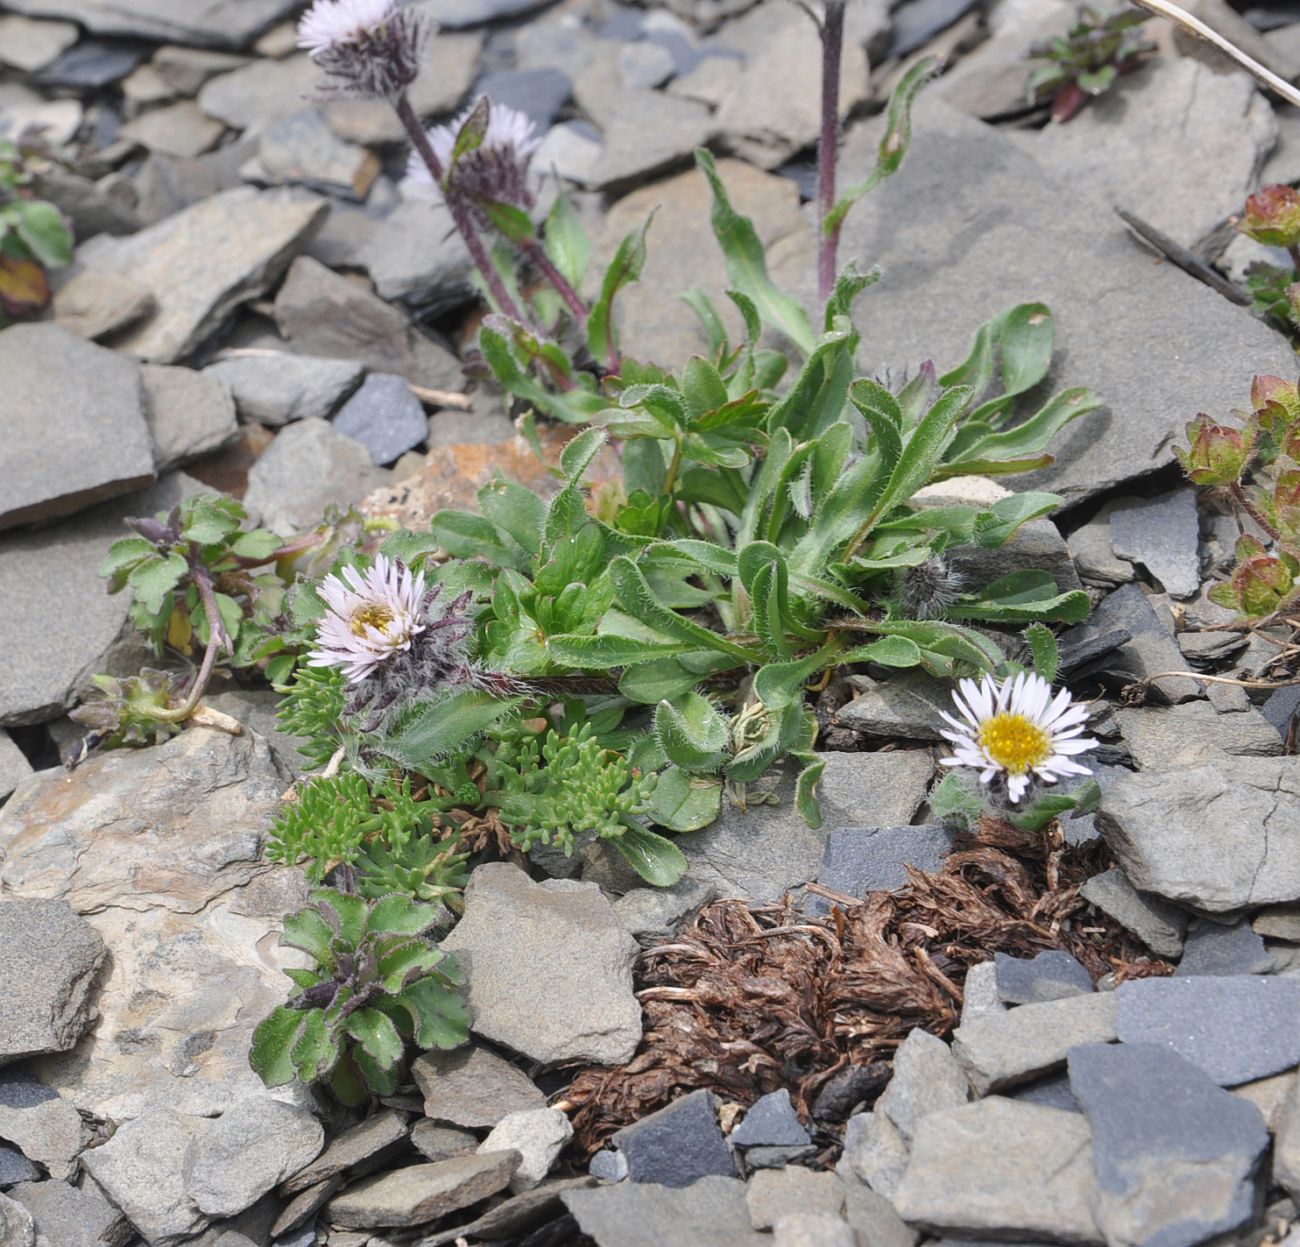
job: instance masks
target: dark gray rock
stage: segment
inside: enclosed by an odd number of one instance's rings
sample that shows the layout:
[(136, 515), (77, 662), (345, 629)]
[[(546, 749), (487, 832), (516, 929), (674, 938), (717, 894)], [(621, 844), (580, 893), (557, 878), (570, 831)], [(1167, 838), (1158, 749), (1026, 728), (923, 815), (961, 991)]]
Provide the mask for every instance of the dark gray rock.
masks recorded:
[[(1043, 301), (1057, 317), (1056, 389), (1088, 385), (1105, 398), (1109, 409), (1080, 418), (1052, 443), (1055, 466), (1017, 479), (1017, 488), (1047, 488), (1076, 502), (1171, 463), (1189, 413), (1228, 410), (1239, 404), (1255, 371), (1294, 371), (1286, 346), (1250, 315), (1170, 265), (1153, 267), (1121, 222), (1053, 177), (1006, 134), (960, 115), (934, 97), (923, 94), (913, 115), (913, 138), (904, 167), (857, 206), (846, 220), (839, 255), (882, 265), (886, 275), (876, 295), (855, 307), (856, 323), (868, 348), (865, 366), (917, 367), (928, 356), (943, 370), (966, 358), (977, 326), (1021, 302)], [(870, 169), (884, 121), (850, 127), (844, 143), (843, 167)], [(791, 247), (772, 262), (774, 279), (811, 291), (811, 237), (805, 248)], [(1017, 95), (1024, 87), (1018, 72), (1002, 71), (1005, 84)], [(950, 305), (954, 288), (968, 292), (958, 315)], [(1147, 328), (1155, 322), (1163, 326), (1158, 342), (1152, 342)], [(1070, 241), (1087, 235), (1086, 253)], [(912, 327), (931, 326), (923, 341)]]
[(464, 917), (441, 945), (460, 959), (469, 978), (469, 999), (474, 1032), (543, 1063), (583, 1061), (616, 1065), (631, 1058), (641, 1039), (641, 1009), (633, 993), (632, 966), (639, 949), (596, 884), (557, 880), (539, 886), (515, 866), (491, 862), (475, 869), (466, 888)]
[(79, 1188), (62, 1181), (25, 1182), (8, 1190), (9, 1197), (24, 1206), (32, 1215), (37, 1227), (36, 1247), (101, 1247), (104, 1243), (121, 1241), (126, 1226), (121, 1212), (109, 1202), (93, 1179), (85, 1178)]
[(158, 470), (163, 471), (182, 465), (220, 448), (234, 439), (238, 431), (235, 408), (229, 389), (215, 377), (183, 367), (146, 364), (142, 370), (146, 401), (145, 409), (153, 439)]
[(1260, 712), (1251, 708), (1220, 714), (1209, 702), (1199, 701), (1175, 706), (1116, 707), (1115, 717), (1135, 763), (1143, 770), (1169, 771), (1206, 762), (1212, 756), (1274, 756), (1282, 752), (1282, 743), (1276, 732)]
[[(872, 891), (897, 889), (909, 883), (908, 866), (925, 871), (936, 871), (954, 844), (955, 834), (939, 826), (899, 827), (836, 827), (827, 838), (817, 882), (823, 886), (859, 900)], [(805, 898), (804, 907), (808, 913), (823, 914), (829, 912), (831, 901), (814, 893)]]
[[(1185, 664), (1171, 628), (1162, 622), (1138, 584), (1127, 584), (1112, 592), (1099, 603), (1087, 623), (1068, 630), (1062, 637), (1063, 644), (1068, 645), (1114, 632), (1127, 631), (1130, 636), (1129, 642), (1084, 672), (1096, 670), (1120, 674), (1123, 678), (1135, 681), (1149, 675), (1185, 669)], [(1160, 680), (1155, 690), (1157, 698), (1177, 703), (1201, 696), (1202, 686), (1194, 680), (1180, 677)]]
[(531, 118), (540, 130), (545, 130), (553, 121), (572, 95), (572, 83), (568, 75), (555, 67), (537, 67), (539, 68), (503, 70), (485, 75), (475, 86), (475, 94), (487, 94), (495, 104), (502, 104), (521, 111)]
[(322, 419), (301, 420), (284, 428), (250, 471), (245, 503), (251, 512), (261, 515), (263, 524), (283, 537), (315, 527), (330, 504), (345, 508), (356, 503), (386, 482), (388, 475), (374, 465), (366, 448)]
[(746, 1185), (733, 1177), (708, 1176), (683, 1189), (628, 1182), (582, 1190), (565, 1191), (561, 1197), (583, 1232), (595, 1240), (599, 1247), (668, 1247), (682, 1242), (683, 1227), (689, 1227), (693, 1247), (770, 1247), (771, 1237), (752, 1228), (745, 1199)]
[(673, 1188), (686, 1187), (709, 1175), (734, 1176), (735, 1166), (717, 1120), (715, 1096), (702, 1088), (616, 1132), (610, 1139), (627, 1161), (628, 1179), (633, 1183), (655, 1184)]
[(1196, 922), (1188, 933), (1182, 957), (1175, 976), (1206, 975), (1222, 977), (1247, 974), (1266, 974), (1272, 971), (1273, 961), (1261, 936), (1254, 931), (1248, 921), (1243, 920), (1230, 926), (1208, 921)]
[(0, 528), (68, 515), (101, 500), (124, 494), (148, 484), (156, 474), (144, 407), (144, 398), (138, 365), (114, 352), (88, 343), (62, 327), (51, 324), (19, 324), (0, 331), (0, 374), (6, 378), (0, 397), (0, 424), (6, 431), (0, 442), (0, 478), (7, 482), (0, 510)]
[(1112, 1041), (1116, 1036), (1116, 993), (1096, 993), (1017, 1007), (1000, 1014), (990, 1014), (959, 1026), (953, 1035), (953, 1053), (967, 1074), (976, 1096), (1025, 1082), (1062, 1066), (1069, 1050), (1080, 1043)]
[(941, 740), (939, 730), (943, 723), (939, 716), (940, 711), (953, 712), (951, 690), (948, 683), (922, 672), (907, 672), (893, 679), (876, 681), (864, 676), (850, 678), (859, 694), (836, 713), (836, 723), (870, 735), (894, 738), (901, 736), (914, 740)]
[(388, 466), (403, 454), (425, 440), (427, 433), (427, 421), (423, 407), (404, 378), (390, 374), (372, 373), (350, 399), (339, 409), (332, 422), (335, 429), (366, 446), (375, 465)]
[(1182, 952), (1189, 917), (1185, 911), (1160, 899), (1135, 890), (1121, 869), (1115, 867), (1086, 881), (1080, 888), (1080, 896), (1112, 918), (1140, 940), (1158, 956), (1177, 959)]
[(361, 361), (374, 371), (398, 374), (419, 385), (441, 389), (459, 389), (461, 374), (457, 359), (413, 328), (403, 313), (391, 307), (362, 284), (336, 274), (309, 257), (301, 257), (294, 262), (275, 300), (275, 316), (280, 332), (299, 353)]
[(1119, 778), (1103, 795), (1096, 821), (1133, 886), (1211, 913), (1227, 913), (1253, 906), (1288, 903), (1300, 898), (1300, 854), (1294, 853), (1291, 829), (1300, 824), (1300, 759), (1238, 757), (1227, 767), (1215, 763), (1169, 772), (1147, 771)]
[[(129, 277), (154, 295), (157, 311), (114, 344), (121, 350), (155, 363), (174, 363), (186, 357), (221, 328), (228, 316), (241, 304), (259, 296), (271, 286), (322, 221), (328, 209), (323, 202), (287, 198), (281, 193), (238, 188), (217, 193), (138, 233), (122, 238), (97, 237), (78, 249), (77, 262), (85, 268)], [(251, 220), (258, 222), (255, 231), (247, 227)]]
[(1060, 1110), (1074, 1112), (1081, 1111), (1077, 1100), (1071, 1090), (1068, 1075), (1063, 1073), (1014, 1088), (1008, 1093), (1008, 1097), (1020, 1103), (1028, 1103)]
[(714, 888), (687, 876), (670, 888), (638, 887), (620, 897), (613, 905), (623, 926), (636, 938), (644, 941), (664, 938), (683, 925), (714, 897)]
[(872, 1110), (855, 1114), (849, 1119), (843, 1137), (843, 1158), (841, 1164), (846, 1164), (852, 1174), (876, 1193), (890, 1200), (894, 1198), (909, 1161), (910, 1147), (898, 1129), (884, 1113)]
[(413, 200), (399, 204), (384, 220), (381, 228), (372, 229), (356, 251), (351, 261), (369, 274), (379, 295), (386, 300), (399, 300), (428, 312), (436, 312), (462, 305), (472, 298), (471, 274), (472, 264), (466, 244), (458, 233), (444, 204)]
[(1222, 1090), (1194, 1065), (1164, 1046), (1124, 1043), (1119, 1045), (1087, 1045), (1072, 1050), (1069, 1059), (1070, 1084), (1091, 1126), (1097, 1188), (1096, 1217), (1109, 1242), (1122, 1242), (1141, 1247), (1190, 1247), (1240, 1227), (1253, 1218), (1256, 1203), (1255, 1174), (1270, 1137), (1258, 1108)]
[(1123, 500), (1111, 512), (1110, 523), (1111, 543), (1115, 554), (1128, 561), (1142, 564), (1170, 596), (1181, 598), (1194, 597), (1200, 589), (1199, 528), (1195, 489), (1184, 488), (1149, 499)]
[(589, 1166), (589, 1172), (591, 1176), (607, 1183), (622, 1182), (628, 1175), (628, 1162), (623, 1153), (613, 1149), (603, 1149), (592, 1157)]
[(243, 47), (276, 21), (291, 14), (295, 8), (294, 0), (217, 0), (201, 7), (177, 6), (170, 0), (13, 0), (6, 7), (31, 16), (70, 18), (97, 34), (137, 37), (158, 41), (221, 47)]
[(66, 1051), (73, 1047), (96, 1014), (91, 998), (96, 975), (107, 954), (102, 937), (63, 901), (9, 898), (0, 901), (0, 983), (4, 984), (5, 1007), (0, 1018), (0, 1064), (42, 1053)]
[(927, 1117), (920, 1125), (906, 1173), (893, 1199), (898, 1213), (909, 1224), (935, 1233), (1008, 1240), (1018, 1239), (1088, 1244), (1104, 1241), (1090, 1208), (1097, 1195), (1087, 1122), (1078, 1114), (1018, 1102), (995, 1096)]
[(446, 1053), (428, 1052), (412, 1062), (411, 1074), (425, 1098), (425, 1114), (430, 1121), (468, 1128), (491, 1128), (510, 1113), (546, 1107), (546, 1097), (518, 1068), (482, 1047), (472, 1046)]
[(38, 82), (51, 86), (81, 88), (101, 88), (118, 81), (130, 74), (144, 58), (147, 50), (140, 44), (111, 42), (92, 38), (82, 40), (66, 50), (35, 77)]
[(967, 1078), (948, 1045), (936, 1036), (918, 1028), (911, 1031), (895, 1052), (892, 1078), (877, 1102), (874, 1111), (888, 1116), (905, 1140), (912, 1140), (921, 1121), (930, 1114), (963, 1105), (969, 1099), (970, 1089)]
[(203, 373), (215, 377), (230, 388), (239, 417), (246, 422), (256, 422), (276, 427), (301, 419), (327, 419), (360, 384), (365, 372), (364, 366), (356, 361), (303, 356), (280, 352), (225, 359), (208, 366)]
[(321, 1154), (282, 1183), (279, 1189), (282, 1195), (294, 1194), (334, 1177), (396, 1147), (407, 1138), (406, 1120), (403, 1115), (393, 1110), (384, 1110), (374, 1114), (334, 1138)]
[(1300, 1012), (1300, 979), (1240, 975), (1229, 977), (1196, 976), (1128, 981), (1116, 990), (1115, 1034), (1125, 1044), (1164, 1044), (1190, 1061), (1221, 1086), (1234, 1086), (1286, 1070), (1300, 1063), (1300, 1030), (1294, 1023)]
[(1019, 958), (996, 952), (994, 960), (999, 995), (1005, 1003), (1020, 1005), (1055, 1000), (1093, 992), (1093, 982), (1087, 971), (1073, 956), (1062, 950), (1047, 950), (1031, 958)]
[(790, 1146), (801, 1147), (811, 1142), (811, 1138), (795, 1111), (788, 1090), (783, 1088), (759, 1098), (748, 1110), (741, 1124), (731, 1131), (729, 1139), (733, 1147), (750, 1148), (758, 1146)]
[(1283, 739), (1287, 738), (1300, 711), (1300, 684), (1291, 687), (1279, 688), (1270, 695), (1261, 708), (1261, 713), (1278, 731)]
[(18, 1150), (0, 1143), (0, 1189), (6, 1189), (20, 1183), (34, 1182), (43, 1176), (40, 1170)]
[(902, 57), (922, 47), (936, 35), (946, 29), (976, 6), (978, 0), (908, 0), (891, 14), (889, 57)]

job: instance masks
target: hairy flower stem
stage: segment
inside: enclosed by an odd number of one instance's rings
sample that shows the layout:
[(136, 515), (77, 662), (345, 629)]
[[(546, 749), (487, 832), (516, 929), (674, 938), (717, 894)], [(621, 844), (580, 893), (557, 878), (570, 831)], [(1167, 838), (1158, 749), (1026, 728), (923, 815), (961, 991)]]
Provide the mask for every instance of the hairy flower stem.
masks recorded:
[[(512, 319), (524, 324), (529, 324), (507, 289), (489, 254), (485, 244), (464, 204), (455, 195), (444, 195), (445, 200), (456, 227), (466, 244), (472, 259), (501, 311)], [(393, 101), (394, 108), (413, 146), (438, 186), (442, 185), (444, 173), (440, 162), (405, 92)]]
[(198, 705), (208, 685), (220, 645), (228, 640), (225, 628), (222, 622), (210, 579), (205, 572), (194, 575), (193, 579), (200, 596), (208, 619), (209, 638), (200, 668), (185, 700), (179, 706), (151, 711), (151, 717), (168, 722), (182, 722), (191, 717)]
[(1247, 496), (1239, 483), (1234, 483), (1228, 487), (1233, 497), (1253, 520), (1262, 529), (1275, 541), (1281, 541), (1282, 537), (1279, 531), (1263, 513)]
[(819, 221), (819, 294), (823, 302), (829, 298), (835, 288), (839, 234), (839, 225), (827, 232), (826, 223), (835, 205), (836, 179), (839, 137), (839, 115), (840, 73), (843, 47), (845, 0), (827, 0), (824, 19), (820, 27), (822, 55), (821, 125), (818, 149), (819, 182), (818, 187)]
[(589, 309), (572, 286), (549, 258), (540, 242), (534, 238), (529, 238), (520, 243), (523, 251), (560, 295), (568, 307), (579, 325), (585, 324), (589, 314)]

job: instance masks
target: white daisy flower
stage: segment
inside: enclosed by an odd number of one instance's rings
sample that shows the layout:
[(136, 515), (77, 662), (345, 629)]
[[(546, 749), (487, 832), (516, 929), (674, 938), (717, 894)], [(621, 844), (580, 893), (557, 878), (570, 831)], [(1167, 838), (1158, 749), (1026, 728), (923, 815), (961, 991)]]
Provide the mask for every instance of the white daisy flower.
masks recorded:
[(1096, 739), (1081, 736), (1088, 713), (1086, 706), (1073, 704), (1070, 693), (1063, 689), (1053, 700), (1050, 684), (1040, 676), (1023, 672), (999, 685), (987, 674), (978, 685), (971, 679), (962, 679), (952, 697), (961, 719), (939, 712), (954, 730), (940, 732), (954, 747), (955, 755), (941, 760), (945, 766), (967, 766), (979, 770), (981, 782), (987, 784), (999, 773), (1005, 775), (1009, 799), (1018, 803), (1034, 776), (1052, 784), (1064, 776), (1092, 774), (1071, 758), (1098, 746)]
[(345, 567), (341, 577), (331, 574), (321, 583), (320, 592), (329, 610), (317, 627), (317, 649), (309, 654), (309, 665), (341, 667), (350, 683), (359, 683), (394, 655), (409, 648), (413, 638), (426, 630), (423, 614), (425, 588), (423, 572), (414, 576), (409, 568), (380, 554), (366, 573)]
[(298, 46), (307, 51), (315, 62), (348, 92), (365, 97), (396, 98), (416, 78), (426, 25), (419, 15), (403, 6), (400, 0), (317, 0), (298, 22)]
[(342, 44), (360, 44), (391, 17), (395, 8), (395, 0), (317, 0), (298, 22), (298, 46), (315, 57)]
[[(472, 198), (530, 206), (531, 198), (526, 185), (527, 167), (542, 141), (529, 115), (509, 106), (480, 99), (448, 124), (435, 126), (427, 130), (427, 138), (443, 172), (449, 171), (451, 188)], [(412, 151), (402, 189), (407, 195), (419, 198), (439, 198), (442, 193), (431, 172), (417, 153)], [(481, 143), (458, 159), (453, 168), (452, 157), (458, 137), (466, 124), (485, 103), (488, 109), (486, 130)]]

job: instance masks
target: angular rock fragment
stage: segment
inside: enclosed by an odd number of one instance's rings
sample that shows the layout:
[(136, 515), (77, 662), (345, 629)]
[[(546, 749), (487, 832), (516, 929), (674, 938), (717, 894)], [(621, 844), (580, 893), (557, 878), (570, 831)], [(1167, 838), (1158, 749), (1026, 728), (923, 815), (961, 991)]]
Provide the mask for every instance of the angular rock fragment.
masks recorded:
[(573, 1135), (573, 1128), (567, 1116), (559, 1109), (543, 1108), (509, 1114), (497, 1123), (477, 1151), (484, 1152), (515, 1150), (521, 1155), (520, 1164), (510, 1182), (510, 1189), (517, 1194), (537, 1187), (546, 1177), (553, 1163)]
[(387, 466), (427, 438), (428, 423), (423, 407), (404, 378), (390, 374), (372, 373), (334, 416), (332, 423), (335, 430), (365, 445), (377, 466)]
[(179, 466), (220, 448), (234, 439), (237, 433), (235, 408), (230, 393), (222, 383), (209, 375), (186, 368), (160, 365), (145, 365), (142, 370), (146, 399), (146, 413), (154, 442), (156, 462), (160, 471)]
[(659, 1247), (681, 1241), (683, 1227), (690, 1227), (692, 1247), (771, 1247), (771, 1237), (752, 1228), (745, 1200), (746, 1185), (733, 1177), (709, 1176), (683, 1189), (635, 1183), (628, 1183), (564, 1192), (562, 1199), (584, 1233), (590, 1235), (600, 1247)]
[(883, 1113), (891, 1120), (905, 1139), (910, 1140), (924, 1118), (932, 1113), (957, 1107), (967, 1102), (970, 1090), (967, 1079), (947, 1043), (925, 1031), (914, 1028), (895, 1052), (892, 1079), (876, 1103), (874, 1111)]
[(546, 1098), (521, 1070), (480, 1046), (470, 1046), (446, 1053), (425, 1053), (413, 1062), (411, 1072), (425, 1099), (425, 1114), (431, 1121), (469, 1128), (493, 1128), (505, 1117), (513, 1113), (545, 1108)]
[(333, 1225), (346, 1229), (404, 1228), (418, 1226), (475, 1203), (506, 1188), (520, 1162), (519, 1154), (512, 1150), (452, 1158), (438, 1163), (413, 1165), (362, 1180), (329, 1202), (327, 1215)]
[(365, 367), (356, 361), (295, 355), (285, 352), (270, 352), (220, 360), (204, 369), (204, 374), (216, 377), (230, 388), (239, 418), (276, 427), (301, 419), (328, 419), (345, 399), (356, 390), (365, 374)]
[(346, 1171), (405, 1141), (408, 1133), (405, 1119), (402, 1114), (390, 1109), (378, 1112), (334, 1138), (319, 1156), (282, 1182), (279, 1189), (282, 1195), (295, 1194)]
[(1080, 888), (1080, 896), (1112, 918), (1159, 956), (1176, 958), (1181, 955), (1189, 917), (1185, 911), (1160, 899), (1135, 890), (1121, 869), (1115, 867), (1086, 881)]
[(718, 1122), (716, 1097), (709, 1090), (699, 1089), (615, 1133), (610, 1140), (626, 1160), (629, 1182), (677, 1188), (690, 1186), (706, 1176), (734, 1176), (735, 1166)]
[(1188, 935), (1182, 957), (1174, 976), (1203, 975), (1222, 977), (1247, 974), (1266, 974), (1272, 971), (1273, 963), (1263, 938), (1243, 919), (1230, 927), (1209, 921), (1200, 921), (1193, 926)]
[(1093, 991), (1093, 981), (1085, 968), (1070, 954), (1061, 950), (1047, 950), (1031, 958), (1017, 958), (1004, 953), (995, 954), (994, 962), (999, 994), (1004, 1002), (1016, 1005), (1037, 1003), (1088, 994)]

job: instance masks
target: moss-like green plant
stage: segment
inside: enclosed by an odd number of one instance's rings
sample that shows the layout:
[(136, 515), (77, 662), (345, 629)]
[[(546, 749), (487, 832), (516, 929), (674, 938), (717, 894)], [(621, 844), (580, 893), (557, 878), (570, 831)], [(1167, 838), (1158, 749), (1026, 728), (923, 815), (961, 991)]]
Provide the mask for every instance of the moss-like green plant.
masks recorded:
[(254, 1034), (249, 1064), (269, 1088), (298, 1080), (304, 1083), (325, 1082), (344, 1104), (360, 1104), (370, 1096), (392, 1094), (401, 1081), (408, 1043), (423, 1049), (450, 1049), (467, 1042), (469, 1015), (460, 992), (462, 977), (454, 960), (424, 937), (442, 918), (444, 909), (395, 895), (371, 901), (333, 889), (317, 889), (310, 905), (286, 920), (280, 944), (306, 952), (315, 961), (313, 968), (285, 970), (299, 991), (260, 1023)]
[(459, 909), (459, 897), (468, 879), (468, 853), (462, 851), (459, 835), (440, 840), (426, 830), (393, 845), (378, 838), (365, 845), (356, 860), (358, 875), (357, 888), (363, 896), (374, 898), (396, 893), (406, 894), (423, 902), (436, 903)]

